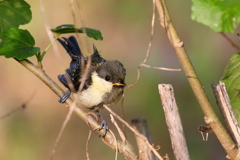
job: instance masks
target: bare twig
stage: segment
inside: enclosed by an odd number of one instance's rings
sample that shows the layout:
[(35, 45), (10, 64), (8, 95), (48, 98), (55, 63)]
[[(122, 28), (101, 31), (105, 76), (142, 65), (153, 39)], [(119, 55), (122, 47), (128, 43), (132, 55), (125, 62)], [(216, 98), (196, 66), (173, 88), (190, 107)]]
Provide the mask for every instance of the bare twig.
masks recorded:
[[(17, 60), (18, 62), (35, 75), (47, 85), (58, 97), (61, 97), (64, 92), (45, 72), (40, 68), (31, 63), (29, 60)], [(137, 157), (130, 143), (127, 141), (124, 143), (120, 141), (115, 141), (113, 136), (112, 135), (112, 134), (107, 132), (106, 136), (102, 139), (104, 143), (108, 145), (110, 147), (115, 150), (118, 150), (119, 153), (122, 153), (127, 160), (136, 160), (136, 156)], [(90, 126), (93, 130), (97, 128), (100, 128), (100, 126), (97, 121), (93, 118), (89, 116), (87, 116), (87, 113), (83, 110), (80, 108), (74, 107), (74, 113), (78, 115), (82, 120)], [(69, 106), (73, 103), (73, 100), (70, 98), (66, 100), (65, 104)], [(100, 136), (103, 136), (104, 133), (103, 130), (96, 130)]]
[(21, 106), (16, 108), (5, 114), (1, 116), (0, 115), (0, 120), (2, 120), (6, 118), (19, 111), (21, 111), (25, 109), (26, 108), (26, 104), (22, 104)]
[(2, 120), (6, 118), (19, 111), (25, 110), (27, 105), (29, 102), (34, 96), (36, 92), (34, 92), (28, 100), (21, 105), (21, 106), (14, 109), (2, 116), (0, 116), (0, 120)]
[[(147, 51), (146, 56), (142, 63), (138, 65), (137, 70), (137, 78), (135, 83), (128, 86), (126, 88), (124, 91), (123, 96), (122, 94), (121, 104), (121, 108), (122, 116), (124, 119), (123, 103), (124, 103), (125, 95), (128, 89), (130, 89), (130, 88), (135, 86), (139, 83), (140, 79), (140, 73), (141, 75), (140, 71), (141, 65), (145, 63), (148, 59), (149, 55), (150, 57), (150, 52), (152, 44), (153, 36), (154, 32), (155, 16), (155, 8), (156, 8), (155, 4), (155, 0), (153, 0), (153, 8), (152, 15), (151, 28), (151, 32), (150, 39)], [(124, 129), (124, 124), (123, 126), (123, 131)]]
[[(156, 0), (156, 4), (160, 18), (160, 23), (162, 26), (166, 31), (169, 39), (171, 43), (174, 48), (180, 62), (187, 78), (198, 101), (205, 115), (205, 122), (211, 126), (215, 134), (226, 151), (231, 159), (235, 159), (238, 154), (238, 149), (236, 145), (233, 141), (228, 133), (219, 120), (212, 107), (197, 75), (192, 65), (190, 60), (184, 47), (184, 44), (180, 39), (172, 22), (166, 5), (164, 0)], [(236, 158), (240, 160), (240, 157)]]
[(112, 115), (113, 114), (110, 114), (111, 120), (113, 124), (114, 124), (117, 129), (120, 136), (123, 142), (126, 141), (127, 138), (126, 137), (120, 128)]
[[(86, 68), (82, 69), (83, 72), (81, 74), (81, 78), (79, 79), (80, 83), (79, 90), (78, 88), (78, 92), (79, 94), (82, 90), (84, 86), (85, 82), (87, 78), (87, 74), (88, 75), (91, 64), (92, 58), (93, 57), (89, 56), (88, 57)], [(83, 62), (82, 66), (78, 66), (81, 67), (83, 68), (84, 67), (84, 63)]]
[[(123, 105), (125, 97), (125, 95), (128, 89), (130, 89), (130, 88), (135, 86), (139, 83), (140, 79), (140, 72), (141, 64), (143, 64), (143, 62), (145, 63), (150, 55), (150, 52), (152, 44), (154, 30), (155, 18), (155, 10), (156, 6), (155, 4), (155, 0), (153, 0), (153, 9), (152, 14), (151, 29), (150, 39), (146, 55), (145, 59), (144, 59), (142, 63), (138, 65), (137, 70), (137, 78), (135, 83), (130, 85), (125, 88), (127, 89), (125, 89), (121, 99), (121, 110), (123, 120), (124, 118), (124, 110)], [(125, 133), (125, 127), (123, 124), (123, 130)]]
[[(131, 123), (134, 129), (138, 131), (141, 134), (147, 138), (149, 143), (152, 144), (153, 144), (152, 141), (148, 127), (147, 122), (144, 118), (136, 118), (131, 120)], [(136, 136), (136, 138), (139, 150), (139, 159), (144, 160), (157, 160), (157, 158), (150, 149), (150, 148), (145, 145), (145, 142), (142, 141), (142, 139)]]
[(170, 157), (169, 159), (168, 154), (167, 154), (162, 158), (165, 158), (165, 160), (170, 160)]
[(125, 95), (127, 92), (127, 90), (139, 84), (141, 74), (140, 69), (142, 67), (158, 69), (162, 70), (175, 71), (179, 71), (179, 69), (173, 69), (161, 67), (153, 67), (144, 63), (148, 62), (147, 61), (150, 55), (150, 53), (152, 45), (153, 37), (154, 33), (155, 17), (156, 4), (156, 0), (153, 0), (153, 9), (152, 13), (151, 28), (150, 38), (147, 51), (146, 54), (146, 56), (142, 63), (139, 64), (137, 68), (137, 77), (136, 82), (126, 87), (126, 88), (123, 94), (121, 102), (122, 117), (124, 118), (123, 106)]
[(233, 42), (224, 32), (220, 32), (220, 33), (231, 45), (239, 51), (240, 51), (240, 47)]
[(178, 107), (176, 103), (174, 95), (173, 88), (170, 84), (159, 84), (158, 88), (159, 90), (161, 100), (165, 115), (166, 121), (170, 135), (171, 140), (172, 144), (173, 151), (175, 156), (175, 159), (180, 160), (180, 159), (185, 160), (190, 160), (190, 156), (189, 155), (187, 146), (181, 121), (180, 116), (178, 111)]
[[(113, 124), (114, 124), (117, 129), (120, 136), (123, 142), (127, 141), (126, 140), (126, 137), (125, 136), (120, 128), (112, 115), (110, 113), (111, 120)], [(118, 154), (118, 152), (116, 152), (115, 160), (117, 160)], [(112, 135), (116, 138), (114, 134)]]
[(90, 156), (89, 155), (88, 149), (90, 138), (92, 134), (92, 130), (89, 130), (89, 132), (86, 144), (86, 154), (87, 160), (90, 160)]
[[(85, 54), (89, 56), (90, 54), (89, 40), (86, 34), (86, 30), (85, 26), (86, 27), (84, 18), (83, 13), (81, 7), (80, 1), (76, 1), (79, 12), (81, 24), (83, 29), (83, 33), (85, 33), (84, 36), (84, 41), (86, 42), (87, 50), (87, 54)], [(76, 25), (77, 27), (77, 19), (75, 13), (76, 13), (74, 5), (74, 1), (76, 0), (69, 0), (69, 2), (70, 6), (73, 19), (75, 27)], [(77, 38), (79, 43), (80, 43), (80, 46), (83, 46), (79, 36), (79, 34), (77, 34)], [(78, 33), (77, 29), (76, 32), (77, 33)]]
[[(211, 127), (209, 126), (200, 125), (198, 128), (198, 130), (201, 134), (203, 139), (203, 141), (207, 141), (208, 139), (209, 132), (210, 133), (214, 133)], [(204, 132), (206, 135), (206, 139), (204, 136)]]
[[(153, 0), (153, 9), (152, 14), (151, 29), (150, 40), (148, 46), (147, 53), (146, 51), (146, 56), (142, 63), (140, 64), (139, 65), (137, 70), (138, 74), (137, 75), (137, 79), (135, 83), (130, 85), (126, 88), (125, 93), (123, 94), (125, 94), (128, 89), (130, 89), (130, 88), (135, 86), (139, 83), (140, 79), (140, 69), (142, 64), (146, 63), (150, 55), (150, 54), (152, 43), (154, 32), (155, 16), (155, 0)], [(123, 95), (122, 103), (123, 103), (124, 97), (124, 95)]]
[(55, 41), (54, 39), (54, 35), (51, 31), (51, 29), (49, 25), (45, 16), (45, 10), (44, 6), (42, 2), (42, 0), (38, 0), (40, 5), (40, 8), (42, 19), (43, 20), (46, 31), (47, 34), (49, 38), (51, 43), (52, 43), (53, 43), (53, 47), (54, 52), (56, 57), (57, 58), (60, 65), (61, 66), (63, 66), (62, 60), (59, 54), (57, 53), (59, 53), (58, 48), (55, 42), (54, 44), (53, 42)]
[(70, 108), (66, 117), (62, 125), (57, 137), (55, 141), (54, 148), (53, 146), (52, 153), (50, 159), (51, 160), (53, 159), (55, 154), (56, 150), (57, 147), (59, 142), (64, 130), (66, 127), (66, 126), (70, 119), (75, 107), (76, 107), (76, 101), (74, 101), (70, 106)]
[(140, 68), (142, 67), (151, 68), (163, 70), (172, 71), (180, 71), (180, 69), (173, 69), (161, 67), (153, 67), (149, 65), (146, 64), (146, 61), (147, 63), (149, 56), (150, 58), (150, 53), (152, 45), (153, 37), (154, 33), (155, 17), (156, 1), (157, 0), (153, 0), (153, 9), (152, 14), (151, 27), (151, 31), (150, 38), (147, 51), (146, 54), (146, 56), (142, 63), (141, 62), (138, 66), (137, 74), (138, 72), (137, 77), (137, 79), (135, 83), (128, 86), (126, 89), (125, 94), (126, 92), (126, 91), (132, 87), (136, 86), (139, 83), (140, 79)]
[(119, 116), (108, 107), (109, 106), (103, 105), (103, 107), (107, 110), (122, 123), (128, 128), (137, 136), (142, 139), (143, 143), (144, 141), (145, 143), (154, 153), (158, 158), (158, 159), (163, 160), (163, 159), (153, 146), (148, 142), (148, 139), (141, 134), (132, 127), (125, 121)]
[(151, 68), (156, 69), (170, 71), (181, 71), (181, 69), (174, 69), (162, 67), (153, 67), (146, 64), (140, 64), (141, 67)]
[[(66, 117), (59, 132), (56, 140), (54, 146), (53, 151), (52, 149), (51, 159), (53, 159), (54, 155), (55, 154), (58, 143), (59, 142), (63, 132), (67, 124), (70, 119), (75, 107), (76, 107), (77, 99), (76, 97), (75, 99), (76, 94), (74, 97), (74, 104), (73, 102), (70, 106), (70, 108)], [(91, 56), (89, 56), (87, 63), (86, 69), (84, 65), (86, 64), (82, 63), (82, 66), (78, 66), (84, 68), (82, 74), (80, 81), (81, 81), (81, 84), (79, 88), (79, 93), (82, 89), (88, 74), (91, 63)], [(72, 14), (74, 21), (75, 27), (76, 25), (75, 11), (74, 7), (73, 2), (74, 1), (70, 0), (70, 9), (71, 7)], [(73, 88), (73, 85), (71, 81), (67, 78), (70, 88)], [(87, 47), (88, 49), (88, 55), (90, 54), (89, 47)], [(80, 44), (80, 38), (78, 38), (78, 41)], [(89, 158), (88, 152), (87, 154), (87, 158)], [(86, 30), (84, 30), (85, 34), (86, 34)], [(83, 19), (82, 17), (81, 15), (81, 19)], [(87, 40), (86, 40), (87, 42), (89, 41)], [(76, 36), (78, 37), (78, 35)], [(86, 35), (84, 36), (86, 37)], [(82, 21), (83, 23), (83, 20)], [(46, 26), (47, 28), (47, 25)]]
[(223, 82), (218, 83), (220, 84), (214, 85), (212, 82), (212, 87), (217, 103), (219, 107), (225, 123), (229, 132), (234, 140), (238, 145), (239, 147), (240, 143), (240, 128), (233, 111), (232, 108), (231, 103), (230, 105), (230, 100), (227, 93), (225, 85)]

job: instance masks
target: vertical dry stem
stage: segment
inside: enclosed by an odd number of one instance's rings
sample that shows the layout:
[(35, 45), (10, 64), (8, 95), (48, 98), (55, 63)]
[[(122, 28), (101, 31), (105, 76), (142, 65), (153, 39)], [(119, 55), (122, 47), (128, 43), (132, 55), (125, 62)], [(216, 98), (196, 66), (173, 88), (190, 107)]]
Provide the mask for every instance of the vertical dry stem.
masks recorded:
[(231, 135), (231, 136), (238, 145), (240, 145), (240, 129), (237, 121), (231, 106), (229, 97), (228, 96), (225, 85), (223, 82), (219, 82), (221, 83), (216, 85), (212, 84), (213, 91), (217, 102), (217, 103), (219, 107), (225, 123), (229, 132)]
[[(139, 151), (139, 159), (142, 160), (157, 160), (157, 158), (153, 153), (151, 150), (140, 137), (136, 136), (135, 136), (137, 143)], [(147, 138), (149, 143), (152, 144), (152, 141), (148, 127), (147, 122), (144, 118), (136, 118), (131, 120), (132, 126), (135, 129), (141, 134)]]
[(178, 110), (178, 107), (176, 103), (172, 86), (169, 84), (161, 84), (158, 86), (161, 100), (165, 115), (166, 121), (170, 135), (173, 150), (175, 157), (176, 160), (190, 160), (190, 158), (187, 147), (186, 142), (184, 135), (183, 129), (180, 117)]

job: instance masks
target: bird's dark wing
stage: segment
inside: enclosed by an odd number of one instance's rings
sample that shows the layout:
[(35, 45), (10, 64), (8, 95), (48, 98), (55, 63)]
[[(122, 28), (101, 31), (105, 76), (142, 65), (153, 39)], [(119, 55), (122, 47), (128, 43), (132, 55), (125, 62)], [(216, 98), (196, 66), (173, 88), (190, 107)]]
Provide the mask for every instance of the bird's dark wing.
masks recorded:
[(70, 69), (74, 71), (74, 70), (78, 69), (81, 64), (81, 58), (84, 58), (81, 51), (77, 41), (75, 37), (73, 36), (68, 37), (70, 38), (64, 38), (66, 37), (61, 38), (64, 40), (58, 39), (58, 40), (62, 45), (64, 47), (68, 54), (71, 58), (72, 59), (70, 63)]
[[(71, 36), (68, 38), (63, 37), (62, 39), (58, 39), (58, 40), (63, 47), (64, 47), (68, 54), (71, 58), (70, 66), (67, 70), (66, 68), (66, 74), (64, 75), (59, 75), (58, 77), (59, 81), (69, 90), (59, 99), (59, 102), (63, 103), (67, 100), (71, 93), (71, 91), (75, 92), (78, 91), (80, 83), (79, 81), (81, 74), (81, 58), (84, 58), (81, 51), (77, 41), (75, 37), (73, 36)], [(72, 84), (73, 88), (70, 88), (69, 81)], [(68, 80), (66, 78), (67, 76)]]
[(77, 41), (75, 37), (74, 36), (70, 36), (69, 38), (62, 37), (62, 39), (58, 38), (57, 40), (60, 42), (67, 52), (72, 59), (79, 58), (81, 57), (82, 53), (79, 46)]
[(61, 83), (67, 88), (69, 88), (67, 81), (64, 75), (58, 75), (58, 78)]
[(80, 84), (79, 80), (81, 75), (80, 70), (80, 68), (79, 68), (75, 70), (74, 71), (69, 68), (67, 69), (66, 70), (66, 76), (68, 76), (72, 83), (75, 90), (75, 92), (77, 92), (79, 88)]
[[(81, 65), (82, 61), (81, 60), (82, 58), (85, 66), (87, 63), (87, 57), (83, 57), (81, 50), (75, 37), (71, 36), (68, 38), (63, 37), (62, 39), (57, 39), (63, 47), (64, 47), (71, 59), (70, 65), (68, 69), (66, 69), (66, 74), (64, 75), (59, 75), (58, 78), (61, 83), (67, 88), (70, 89), (58, 100), (63, 104), (70, 95), (71, 91), (76, 92), (78, 91), (80, 84), (79, 80), (81, 77)], [(102, 64), (106, 61), (105, 59), (101, 57), (96, 47), (93, 44), (93, 48), (94, 52), (91, 56), (92, 62), (91, 60), (91, 65), (90, 70), (91, 70), (98, 66)], [(84, 84), (83, 90), (87, 89), (91, 84), (92, 83), (91, 74), (90, 72)], [(74, 88), (70, 88), (69, 82), (71, 82)]]

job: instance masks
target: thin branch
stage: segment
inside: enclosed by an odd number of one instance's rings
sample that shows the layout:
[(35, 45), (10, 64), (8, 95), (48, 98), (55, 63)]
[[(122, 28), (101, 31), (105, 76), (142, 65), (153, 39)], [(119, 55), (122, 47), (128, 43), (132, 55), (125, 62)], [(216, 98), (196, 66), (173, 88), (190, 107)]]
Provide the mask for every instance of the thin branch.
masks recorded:
[(76, 101), (74, 101), (70, 106), (70, 108), (66, 117), (62, 125), (57, 137), (55, 141), (54, 148), (52, 149), (52, 153), (50, 159), (51, 160), (53, 159), (55, 154), (56, 150), (57, 147), (59, 142), (64, 130), (65, 130), (66, 126), (70, 119), (74, 109), (76, 106)]
[(205, 119), (206, 123), (210, 125), (222, 145), (230, 157), (233, 159), (238, 155), (238, 148), (231, 138), (230, 136), (217, 117), (212, 107), (197, 75), (193, 67), (184, 47), (184, 44), (180, 39), (174, 27), (164, 0), (156, 0), (156, 4), (160, 18), (160, 23), (162, 26), (166, 31), (169, 39), (171, 43), (174, 48), (180, 62), (187, 78), (198, 101), (205, 115)]
[[(82, 24), (84, 35), (85, 41), (87, 44), (87, 54), (86, 54), (88, 57), (87, 63), (85, 69), (84, 56), (83, 58), (84, 52), (81, 58), (81, 66), (79, 66), (83, 72), (81, 74), (81, 78), (79, 79), (80, 83), (80, 85), (78, 91), (79, 93), (82, 90), (86, 80), (87, 76), (89, 72), (89, 69), (91, 65), (92, 59), (90, 52), (89, 44), (89, 40), (87, 36), (86, 27), (83, 14), (80, 3), (81, 2), (77, 1), (77, 5), (80, 13), (80, 20)], [(77, 21), (75, 13), (76, 13), (74, 5), (74, 1), (76, 0), (69, 0), (69, 2), (73, 19), (75, 27), (77, 25)], [(79, 36), (79, 34), (77, 34), (78, 44), (79, 42), (80, 46), (83, 46)], [(77, 33), (78, 33), (77, 29), (76, 32)]]
[(148, 58), (149, 58), (152, 44), (154, 32), (155, 18), (156, 3), (155, 1), (157, 0), (153, 0), (153, 9), (152, 14), (151, 29), (151, 34), (149, 43), (146, 56), (143, 62), (142, 63), (142, 64), (147, 62)]
[(141, 62), (138, 66), (137, 73), (137, 79), (135, 83), (128, 86), (126, 89), (125, 94), (126, 92), (126, 91), (132, 87), (136, 86), (139, 83), (141, 74), (140, 72), (140, 68), (142, 67), (151, 68), (163, 70), (172, 71), (179, 71), (182, 69), (175, 69), (160, 67), (153, 67), (146, 64), (146, 63), (150, 56), (150, 53), (152, 45), (153, 37), (154, 33), (155, 17), (156, 1), (157, 0), (153, 0), (153, 9), (152, 13), (151, 28), (150, 38), (147, 51), (146, 54), (146, 56), (142, 63)]
[[(86, 28), (84, 27), (86, 27), (83, 14), (80, 3), (80, 1), (76, 1), (78, 9), (80, 14), (79, 13), (80, 17), (80, 20), (82, 25), (83, 31), (84, 34), (85, 32), (84, 36), (87, 48), (87, 54), (85, 55), (89, 55), (87, 56), (91, 55), (90, 53), (89, 40), (87, 36)], [(69, 2), (70, 6), (73, 19), (75, 27), (76, 25), (77, 27), (77, 19), (75, 13), (76, 13), (74, 5), (74, 1), (76, 0), (69, 0)], [(80, 43), (80, 46), (83, 46), (81, 41), (80, 40), (79, 34), (77, 34), (77, 38), (79, 43)], [(76, 32), (77, 33), (78, 33), (77, 29)]]
[(220, 32), (220, 33), (231, 45), (239, 51), (240, 51), (240, 47), (233, 42), (224, 32)]
[[(123, 142), (127, 141), (126, 140), (126, 136), (125, 136), (120, 128), (112, 115), (110, 113), (111, 120), (113, 124), (114, 124), (117, 129), (120, 136)], [(115, 160), (117, 160), (118, 155), (118, 151), (117, 153), (116, 151)], [(116, 138), (114, 134), (113, 135), (115, 138), (116, 141)]]
[(126, 88), (126, 91), (132, 87), (136, 86), (139, 83), (140, 79), (140, 69), (142, 64), (146, 63), (150, 55), (150, 53), (152, 45), (153, 38), (154, 32), (155, 16), (155, 10), (156, 6), (155, 2), (156, 4), (155, 0), (153, 0), (153, 7), (152, 16), (151, 25), (151, 29), (150, 38), (147, 51), (146, 53), (146, 57), (145, 58), (141, 64), (139, 64), (137, 72), (138, 72), (137, 79), (135, 83), (130, 85)]
[(113, 116), (113, 115), (110, 114), (111, 120), (114, 125), (118, 131), (119, 134), (123, 142), (127, 140), (127, 139), (123, 132), (115, 120)]
[(119, 116), (108, 107), (109, 106), (103, 105), (103, 107), (107, 110), (122, 123), (128, 128), (137, 136), (142, 139), (143, 143), (144, 141), (145, 143), (150, 149), (158, 158), (158, 159), (163, 160), (163, 159), (157, 151), (148, 141), (148, 139), (141, 134), (132, 127), (130, 126), (132, 125), (130, 125)]
[[(124, 110), (123, 105), (125, 97), (125, 95), (128, 89), (130, 89), (130, 88), (135, 86), (139, 83), (140, 79), (140, 74), (141, 74), (140, 72), (141, 64), (143, 64), (143, 62), (145, 63), (150, 55), (150, 52), (152, 44), (153, 36), (154, 32), (155, 16), (155, 11), (156, 7), (155, 2), (157, 0), (152, 0), (153, 4), (152, 18), (151, 25), (151, 32), (150, 39), (149, 43), (148, 48), (145, 59), (144, 59), (142, 63), (138, 65), (137, 70), (137, 79), (135, 83), (130, 85), (125, 88), (127, 89), (125, 89), (121, 99), (121, 110), (123, 120), (124, 118)], [(125, 127), (123, 124), (123, 130), (125, 133)]]
[[(61, 97), (64, 92), (45, 72), (40, 68), (31, 63), (29, 60), (15, 60), (17, 61), (27, 69), (35, 75), (47, 85), (58, 97)], [(124, 142), (124, 143), (118, 140), (119, 141), (115, 141), (113, 136), (111, 133), (107, 132), (106, 136), (103, 138), (102, 138), (103, 142), (113, 149), (116, 150), (118, 150), (119, 153), (122, 153), (127, 160), (136, 160), (136, 156), (137, 157), (131, 145), (128, 141)], [(85, 123), (89, 125), (89, 127), (96, 131), (101, 136), (101, 138), (104, 134), (103, 130), (97, 130), (95, 129), (100, 128), (100, 126), (96, 120), (96, 119), (93, 118), (89, 116), (87, 116), (87, 111), (86, 113), (83, 109), (76, 107), (75, 106), (73, 112), (79, 116)], [(73, 103), (73, 100), (70, 98), (66, 100), (65, 104), (69, 106)]]
[(89, 130), (89, 132), (86, 144), (86, 154), (87, 160), (90, 160), (89, 152), (88, 149), (90, 138), (92, 134), (92, 130)]
[[(55, 154), (58, 143), (59, 142), (63, 132), (67, 124), (70, 119), (75, 107), (76, 107), (77, 99), (74, 95), (74, 101), (70, 106), (70, 108), (66, 117), (63, 123), (59, 132), (56, 140), (54, 146), (53, 151), (52, 149), (51, 159), (53, 159), (54, 155)], [(90, 55), (87, 62), (86, 69), (85, 67), (84, 69), (85, 65), (84, 63), (81, 63), (82, 65), (78, 67), (82, 67), (82, 72), (83, 70), (81, 77), (80, 82), (81, 80), (81, 84), (79, 88), (79, 93), (82, 89), (88, 74), (91, 63), (91, 57)], [(74, 0), (70, 0), (70, 6), (72, 13), (73, 18), (75, 26), (76, 26), (76, 20), (74, 4)], [(86, 41), (87, 43), (88, 41), (86, 34), (86, 30), (84, 29)], [(79, 15), (81, 15), (80, 19), (82, 20), (82, 23), (84, 23), (82, 15), (82, 13)], [(87, 55), (91, 54), (90, 53), (90, 50), (88, 46), (87, 45), (88, 51)], [(78, 33), (77, 35), (79, 44), (80, 43), (81, 43), (80, 39), (78, 35)], [(69, 85), (70, 86), (74, 87), (73, 86), (72, 82), (70, 80)], [(87, 158), (89, 158), (89, 155), (87, 151)], [(56, 39), (55, 37), (55, 40), (60, 36), (58, 35)], [(82, 56), (82, 58), (81, 61), (83, 58)], [(85, 26), (84, 24), (83, 26)], [(76, 32), (77, 33), (77, 30)]]
[(139, 83), (141, 74), (140, 69), (142, 67), (158, 69), (162, 70), (175, 71), (179, 71), (179, 69), (172, 69), (160, 67), (153, 67), (146, 64), (145, 64), (147, 61), (150, 55), (150, 53), (152, 45), (153, 37), (154, 33), (155, 17), (156, 1), (157, 0), (153, 0), (153, 7), (152, 16), (151, 27), (151, 31), (150, 38), (147, 51), (146, 56), (142, 63), (139, 64), (137, 68), (137, 79), (135, 83), (128, 86), (126, 88), (123, 94), (121, 102), (122, 115), (124, 115), (123, 112), (123, 106), (125, 95), (127, 92), (127, 90), (135, 86)]
[(43, 4), (42, 1), (43, 0), (38, 0), (40, 5), (40, 8), (42, 19), (43, 20), (47, 35), (48, 35), (50, 42), (51, 42), (53, 47), (54, 53), (56, 57), (57, 58), (60, 65), (60, 66), (64, 66), (61, 64), (63, 64), (62, 60), (59, 54), (57, 53), (59, 53), (58, 48), (56, 44), (55, 42), (54, 44), (55, 38), (54, 40), (54, 35), (51, 31), (51, 29), (46, 19), (45, 13), (45, 9)]
[(146, 64), (139, 64), (143, 67), (149, 68), (162, 70), (171, 71), (181, 71), (181, 69), (174, 69), (162, 67), (153, 67)]
[(15, 113), (19, 111), (21, 111), (25, 109), (26, 107), (25, 103), (24, 105), (23, 103), (21, 106), (16, 108), (5, 114), (1, 116), (0, 115), (0, 120), (1, 120), (5, 119), (9, 117)]
[(5, 114), (1, 116), (0, 115), (0, 120), (2, 120), (6, 118), (19, 111), (21, 111), (25, 110), (27, 105), (29, 102), (34, 96), (36, 92), (34, 92), (29, 99), (25, 102), (19, 107), (16, 108)]
[[(147, 121), (143, 118), (135, 118), (131, 120), (131, 123), (134, 129), (138, 131), (139, 133), (143, 135), (147, 138), (149, 143), (152, 144), (153, 144), (152, 141), (150, 134), (150, 132), (148, 128)], [(145, 146), (145, 144), (140, 137), (137, 136), (135, 137), (136, 139), (139, 151), (139, 159), (144, 160), (157, 160), (157, 158), (150, 149), (146, 144)]]

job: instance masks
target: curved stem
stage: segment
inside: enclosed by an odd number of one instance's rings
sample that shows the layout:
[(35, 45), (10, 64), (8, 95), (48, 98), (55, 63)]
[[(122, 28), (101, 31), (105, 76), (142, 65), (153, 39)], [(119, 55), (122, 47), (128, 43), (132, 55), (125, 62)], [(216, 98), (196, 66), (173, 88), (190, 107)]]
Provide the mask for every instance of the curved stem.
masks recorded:
[(42, 55), (40, 52), (36, 54), (37, 59), (38, 63), (38, 65), (41, 69), (42, 67), (42, 61), (46, 53), (53, 44), (59, 37), (61, 34), (57, 34), (53, 41), (50, 43), (42, 53)]
[(224, 32), (220, 32), (220, 33), (232, 46), (239, 51), (240, 51), (240, 47), (231, 40)]
[(46, 48), (41, 55), (40, 60), (41, 62), (46, 53), (53, 44), (59, 37), (61, 34), (57, 34), (54, 39), (55, 40), (51, 42)]

